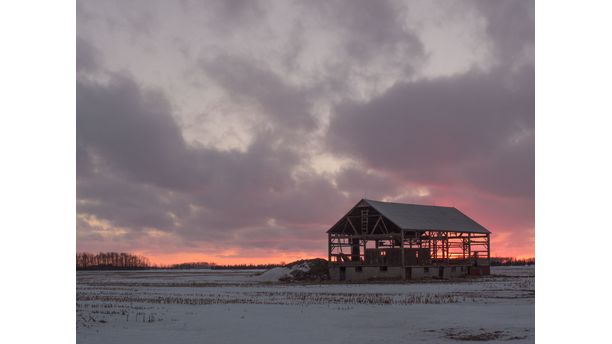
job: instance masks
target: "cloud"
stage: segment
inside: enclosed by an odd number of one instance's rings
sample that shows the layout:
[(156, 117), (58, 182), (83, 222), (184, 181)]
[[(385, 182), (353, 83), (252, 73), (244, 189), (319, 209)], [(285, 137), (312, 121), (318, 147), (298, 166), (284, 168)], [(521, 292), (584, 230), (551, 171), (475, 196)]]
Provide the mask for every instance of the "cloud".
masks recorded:
[(473, 3), (478, 11), (480, 11), (487, 21), (487, 32), (491, 41), (493, 42), (494, 52), (498, 60), (498, 68), (515, 68), (525, 64), (533, 65), (534, 61), (535, 15), (534, 1), (509, 0), (497, 3), (484, 0), (475, 0)]
[(331, 33), (339, 33), (343, 38), (343, 47), (347, 56), (361, 63), (368, 63), (382, 55), (393, 55), (399, 53), (407, 60), (414, 56), (418, 56), (424, 53), (421, 41), (412, 31), (406, 30), (402, 8), (391, 1), (382, 1), (374, 2), (366, 0), (355, 0), (348, 5), (346, 1), (322, 1), (308, 2), (308, 6), (303, 4), (307, 13), (322, 18), (323, 22), (330, 26)]
[[(345, 154), (367, 164), (369, 168), (390, 171), (407, 180), (429, 183), (467, 181), (485, 190), (496, 188), (498, 193), (509, 194), (520, 191), (527, 196), (533, 196), (533, 189), (524, 188), (516, 189), (516, 184), (533, 185), (533, 155), (528, 155), (533, 149), (534, 103), (533, 69), (528, 69), (510, 76), (494, 72), (487, 73), (476, 71), (452, 77), (409, 83), (397, 84), (379, 97), (367, 102), (349, 102), (339, 105), (331, 121), (327, 137), (329, 148), (339, 154)], [(483, 178), (494, 174), (496, 183), (483, 183)], [(517, 136), (521, 142), (514, 142)], [(512, 166), (509, 162), (519, 163)]]
[(486, 2), (469, 0), (457, 2), (347, 1), (217, 1), (147, 2), (146, 12), (139, 3), (82, 1), (77, 2), (77, 230), (79, 250), (119, 249), (170, 255), (180, 252), (216, 254), (221, 257), (266, 257), (296, 253), (324, 254), (325, 229), (361, 197), (418, 203), (455, 205), (516, 244), (498, 244), (508, 250), (530, 250), (532, 242), (516, 239), (533, 232), (534, 130), (533, 2), (523, 1)]
[(398, 82), (379, 96), (363, 101), (348, 100), (338, 105), (331, 119), (327, 139), (329, 150), (361, 161), (369, 168), (388, 172), (407, 181), (429, 184), (468, 184), (482, 191), (502, 196), (534, 197), (534, 109), (535, 103), (533, 53), (533, 2), (510, 1), (499, 4), (483, 1), (467, 2), (483, 16), (487, 33), (497, 60), (491, 69), (473, 68), (464, 73), (449, 76)]
[(89, 43), (81, 37), (77, 36), (76, 39), (76, 69), (77, 73), (84, 72), (93, 72), (97, 70), (99, 65), (99, 52)]
[(279, 76), (274, 73), (243, 58), (225, 56), (209, 61), (204, 61), (202, 65), (206, 74), (226, 90), (229, 94), (230, 98), (239, 102), (244, 101), (252, 101), (254, 106), (261, 106), (261, 112), (265, 114), (274, 126), (279, 126), (284, 129), (304, 129), (309, 131), (315, 128), (316, 123), (311, 111), (312, 106), (311, 91), (307, 88), (302, 88), (288, 84)]
[[(195, 170), (196, 166), (185, 163), (193, 158), (194, 153), (187, 148), (179, 128), (170, 114), (170, 103), (158, 92), (141, 90), (131, 79), (121, 76), (113, 76), (107, 85), (90, 81), (77, 81), (76, 105), (77, 111), (77, 145), (80, 153), (86, 152), (90, 154), (109, 158), (104, 161), (131, 177), (164, 186), (175, 187), (185, 187), (205, 177), (205, 173)], [(81, 156), (77, 160), (87, 159)]]
[[(204, 242), (211, 241), (230, 244), (245, 231), (250, 234), (242, 243), (261, 243), (273, 222), (282, 235), (275, 235), (276, 246), (282, 248), (281, 239), (293, 236), (302, 237), (303, 232), (292, 232), (294, 228), (319, 230), (334, 217), (328, 210), (347, 205), (335, 186), (327, 179), (315, 174), (302, 172), (298, 178), (291, 173), (301, 160), (297, 153), (279, 146), (264, 136), (258, 137), (246, 152), (216, 150), (186, 143), (176, 122), (173, 118), (170, 104), (161, 92), (144, 89), (127, 76), (112, 76), (107, 82), (77, 81), (77, 144), (78, 148), (77, 210), (79, 214), (106, 220), (112, 226), (122, 228), (125, 241), (137, 233), (145, 237), (150, 229), (174, 234), (178, 239), (175, 245), (183, 245), (187, 242)], [(82, 226), (81, 231), (91, 231), (91, 226)], [(305, 240), (300, 247), (309, 247)], [(95, 237), (102, 243), (103, 238)]]

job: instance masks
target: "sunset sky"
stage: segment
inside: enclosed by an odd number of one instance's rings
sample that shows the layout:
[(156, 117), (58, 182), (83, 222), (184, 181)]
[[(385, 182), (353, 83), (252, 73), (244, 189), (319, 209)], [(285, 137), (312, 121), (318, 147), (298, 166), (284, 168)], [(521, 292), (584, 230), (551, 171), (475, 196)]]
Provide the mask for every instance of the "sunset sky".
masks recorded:
[(534, 10), (532, 1), (209, 1), (109, 1), (77, 0), (77, 53), (76, 108), (77, 116), (77, 251), (121, 251), (142, 254), (161, 264), (189, 261), (213, 261), (219, 263), (264, 263), (327, 256), (327, 229), (361, 198), (457, 207), (492, 232), (492, 256), (532, 257), (534, 253)]

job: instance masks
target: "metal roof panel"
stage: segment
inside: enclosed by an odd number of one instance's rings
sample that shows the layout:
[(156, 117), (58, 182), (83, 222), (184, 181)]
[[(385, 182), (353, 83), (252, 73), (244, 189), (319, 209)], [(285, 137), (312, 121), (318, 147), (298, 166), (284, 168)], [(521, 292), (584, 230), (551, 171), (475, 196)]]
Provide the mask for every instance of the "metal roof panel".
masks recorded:
[(442, 231), (479, 233), (488, 234), (490, 231), (454, 207), (450, 207), (383, 202), (374, 200), (364, 199), (367, 203), (402, 229), (413, 230), (425, 230)]

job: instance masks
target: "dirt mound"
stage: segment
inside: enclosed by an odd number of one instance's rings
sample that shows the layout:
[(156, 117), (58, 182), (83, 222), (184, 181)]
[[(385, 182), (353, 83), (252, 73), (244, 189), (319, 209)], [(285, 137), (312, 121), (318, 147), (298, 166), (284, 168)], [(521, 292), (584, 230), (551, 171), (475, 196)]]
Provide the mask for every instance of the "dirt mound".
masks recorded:
[(290, 263), (285, 266), (292, 271), (286, 277), (279, 279), (282, 281), (320, 281), (329, 279), (328, 261), (317, 257), (316, 259), (300, 260)]
[(303, 281), (320, 281), (329, 279), (328, 267), (328, 263), (326, 259), (315, 258), (317, 259), (300, 260), (290, 263), (282, 267), (277, 267), (266, 271), (259, 275), (254, 277), (256, 280), (272, 282), (280, 281), (284, 282)]

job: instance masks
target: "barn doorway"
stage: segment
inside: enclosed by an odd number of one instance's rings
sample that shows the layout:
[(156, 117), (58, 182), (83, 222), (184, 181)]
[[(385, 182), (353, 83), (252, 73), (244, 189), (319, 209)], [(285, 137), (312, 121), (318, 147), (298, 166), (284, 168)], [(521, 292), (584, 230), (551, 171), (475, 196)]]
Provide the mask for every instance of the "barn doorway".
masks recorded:
[(407, 280), (411, 280), (412, 278), (412, 267), (406, 267), (405, 270), (405, 275)]
[(346, 280), (346, 267), (340, 267), (340, 281), (342, 281)]

